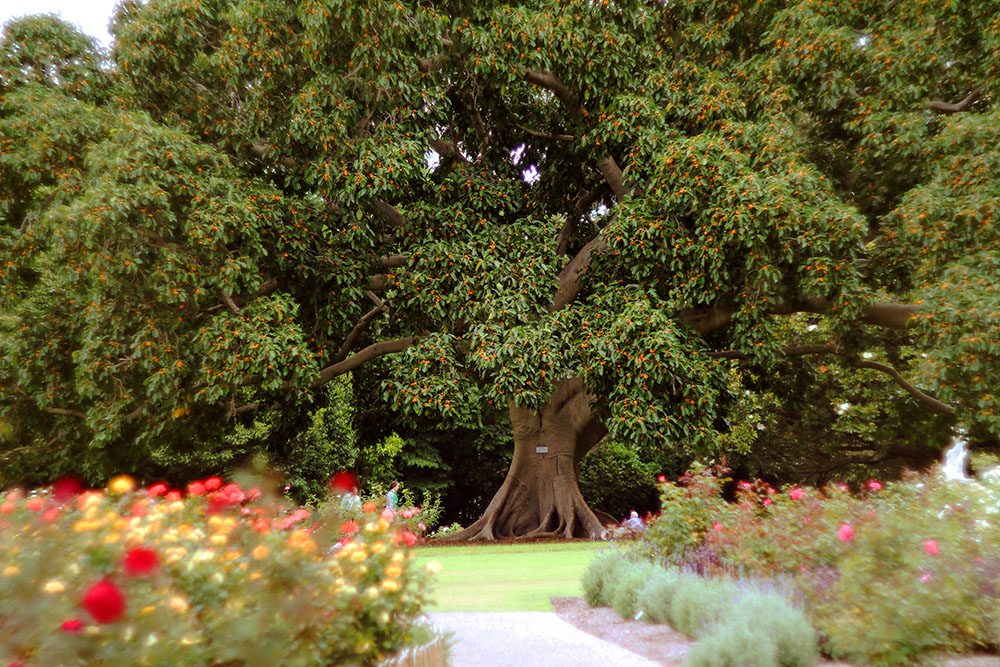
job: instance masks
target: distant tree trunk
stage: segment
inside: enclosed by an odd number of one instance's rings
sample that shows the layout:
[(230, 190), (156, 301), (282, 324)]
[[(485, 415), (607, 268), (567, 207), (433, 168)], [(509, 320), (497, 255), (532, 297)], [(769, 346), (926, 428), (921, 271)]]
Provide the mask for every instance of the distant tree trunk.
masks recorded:
[(506, 479), (480, 518), (473, 525), (446, 539), (459, 540), (490, 540), (514, 537), (596, 537), (605, 529), (604, 523), (615, 520), (607, 514), (596, 513), (588, 507), (579, 490), (577, 464), (605, 435), (606, 430), (590, 411), (590, 398), (579, 379), (572, 379), (559, 385), (548, 403), (537, 411), (511, 405), (509, 409), (515, 441), (513, 458)]

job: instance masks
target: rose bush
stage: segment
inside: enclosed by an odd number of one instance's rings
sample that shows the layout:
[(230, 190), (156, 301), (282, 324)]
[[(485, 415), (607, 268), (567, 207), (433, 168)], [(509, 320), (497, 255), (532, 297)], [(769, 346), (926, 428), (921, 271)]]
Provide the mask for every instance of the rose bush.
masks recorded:
[(995, 648), (1000, 582), (1000, 484), (988, 481), (948, 482), (938, 473), (911, 474), (898, 483), (869, 482), (857, 493), (838, 483), (821, 489), (794, 487), (783, 493), (760, 481), (737, 483), (735, 502), (725, 502), (719, 494), (727, 470), (698, 465), (677, 483), (661, 482), (664, 505), (645, 542), (647, 553), (666, 563), (710, 575), (726, 574), (779, 581), (792, 587), (823, 639), (825, 649), (834, 655), (862, 664), (908, 664), (933, 652)]
[(64, 485), (27, 494), (15, 489), (0, 496), (0, 664), (49, 665), (177, 665), (372, 664), (412, 641), (420, 629), (416, 622), (424, 599), (427, 574), (415, 566), (409, 548), (416, 536), (406, 520), (368, 505), (355, 520), (336, 525), (317, 523), (306, 508), (290, 508), (277, 498), (215, 478), (190, 483), (185, 494), (159, 483), (140, 490), (130, 478), (118, 477), (103, 491), (64, 492)]

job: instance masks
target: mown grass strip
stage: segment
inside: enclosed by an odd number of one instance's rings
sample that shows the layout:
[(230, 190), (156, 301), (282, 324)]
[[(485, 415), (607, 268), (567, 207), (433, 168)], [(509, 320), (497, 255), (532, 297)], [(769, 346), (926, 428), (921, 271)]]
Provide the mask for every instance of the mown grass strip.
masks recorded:
[(595, 542), (575, 542), (566, 544), (550, 543), (431, 547), (422, 547), (415, 552), (421, 566), (433, 560), (442, 565), (431, 591), (429, 611), (549, 611), (553, 609), (549, 598), (555, 596), (578, 596), (582, 594), (580, 579), (583, 571), (596, 552), (607, 545)]

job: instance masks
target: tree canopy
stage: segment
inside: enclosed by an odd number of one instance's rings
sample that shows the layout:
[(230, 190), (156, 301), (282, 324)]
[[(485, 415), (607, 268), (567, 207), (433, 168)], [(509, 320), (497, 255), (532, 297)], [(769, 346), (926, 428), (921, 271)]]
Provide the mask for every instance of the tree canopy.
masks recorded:
[(787, 384), (807, 364), (883, 374), (919, 414), (941, 413), (986, 437), (1000, 437), (1000, 288), (1000, 178), (1000, 19), (991, 0), (620, 1), (434, 2), (327, 0), (153, 0), (119, 7), (109, 59), (65, 25), (43, 16), (8, 24), (0, 50), (0, 412), (13, 430), (7, 464), (18, 457), (96, 476), (203, 448), (250, 414), (312, 402), (324, 382), (392, 354), (382, 389), (399, 411), (473, 423), (481, 411), (510, 408), (517, 441), (521, 417), (567, 424), (566, 405), (582, 416), (570, 427), (574, 463), (605, 434), (647, 450), (751, 445), (756, 435), (753, 396)]

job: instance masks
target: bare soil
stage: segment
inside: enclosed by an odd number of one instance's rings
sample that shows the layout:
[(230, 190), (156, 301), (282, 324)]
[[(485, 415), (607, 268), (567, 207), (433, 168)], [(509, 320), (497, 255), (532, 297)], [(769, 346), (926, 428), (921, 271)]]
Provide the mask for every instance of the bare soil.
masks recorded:
[[(590, 608), (581, 597), (552, 597), (551, 601), (559, 618), (582, 630), (603, 640), (622, 647), (666, 667), (678, 667), (683, 664), (687, 651), (695, 643), (666, 625), (623, 619), (610, 607)], [(968, 655), (964, 656), (941, 656), (938, 663), (942, 667), (1000, 667), (1000, 657), (993, 655)], [(825, 667), (851, 667), (849, 663), (824, 660), (818, 663)]]

